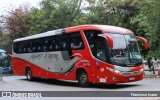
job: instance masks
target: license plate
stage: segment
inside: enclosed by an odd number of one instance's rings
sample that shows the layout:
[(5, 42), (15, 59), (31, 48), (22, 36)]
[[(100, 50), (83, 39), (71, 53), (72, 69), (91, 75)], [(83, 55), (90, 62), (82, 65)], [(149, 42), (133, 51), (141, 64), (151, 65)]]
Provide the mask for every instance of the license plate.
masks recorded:
[(100, 82), (106, 82), (106, 79), (104, 78), (100, 78)]
[(130, 77), (129, 80), (135, 80), (135, 77)]

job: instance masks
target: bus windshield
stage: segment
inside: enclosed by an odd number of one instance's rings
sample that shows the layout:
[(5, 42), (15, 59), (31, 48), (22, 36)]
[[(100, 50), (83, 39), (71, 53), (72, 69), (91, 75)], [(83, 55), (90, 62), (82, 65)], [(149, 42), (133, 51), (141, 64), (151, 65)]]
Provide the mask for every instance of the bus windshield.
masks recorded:
[(112, 36), (113, 42), (113, 48), (111, 48), (111, 63), (115, 65), (126, 67), (130, 67), (137, 66), (141, 64), (142, 64), (142, 59), (139, 48), (137, 41), (135, 38), (134, 34), (129, 35), (119, 34), (110, 34), (111, 38)]

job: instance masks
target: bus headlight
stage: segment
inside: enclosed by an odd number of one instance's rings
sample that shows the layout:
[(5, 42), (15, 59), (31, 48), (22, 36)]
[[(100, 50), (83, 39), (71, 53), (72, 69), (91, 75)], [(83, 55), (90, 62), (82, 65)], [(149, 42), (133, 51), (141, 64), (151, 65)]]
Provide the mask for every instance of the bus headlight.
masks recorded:
[(143, 67), (139, 72), (140, 72), (140, 73), (144, 71)]
[(121, 74), (121, 71), (114, 69), (106, 67), (106, 69), (117, 74)]
[(113, 71), (117, 74), (121, 74), (121, 71), (117, 70), (115, 70)]

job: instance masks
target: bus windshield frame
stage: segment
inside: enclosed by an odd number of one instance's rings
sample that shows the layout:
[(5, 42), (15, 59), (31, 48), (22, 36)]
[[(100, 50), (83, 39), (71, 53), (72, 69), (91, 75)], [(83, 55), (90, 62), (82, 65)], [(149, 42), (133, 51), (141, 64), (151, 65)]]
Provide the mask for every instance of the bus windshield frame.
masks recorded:
[(109, 53), (110, 58), (110, 62), (111, 64), (120, 66), (125, 67), (134, 67), (142, 64), (142, 58), (138, 44), (134, 34), (120, 34), (110, 33), (106, 33), (108, 34), (112, 37), (113, 41), (113, 48), (109, 48), (110, 53)]

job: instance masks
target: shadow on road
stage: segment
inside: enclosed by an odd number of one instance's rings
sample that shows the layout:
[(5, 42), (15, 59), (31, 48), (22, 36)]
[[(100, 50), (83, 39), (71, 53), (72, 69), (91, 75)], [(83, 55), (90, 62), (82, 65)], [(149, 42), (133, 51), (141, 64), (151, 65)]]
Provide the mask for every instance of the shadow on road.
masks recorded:
[(91, 88), (95, 88), (106, 89), (112, 89), (112, 90), (116, 89), (120, 89), (132, 87), (137, 87), (142, 85), (134, 84), (126, 84), (128, 83), (122, 84), (123, 83), (119, 84), (106, 84), (108, 85), (104, 84), (95, 84), (91, 85)]
[[(74, 81), (73, 82), (71, 81), (62, 80), (50, 79), (40, 79), (38, 78), (33, 81), (30, 81), (31, 82), (37, 82), (47, 84), (53, 85), (64, 86), (79, 87), (78, 82)], [(114, 84), (110, 85), (104, 84), (92, 84), (87, 88), (93, 88), (108, 89), (113, 89), (111, 90), (116, 89), (120, 89), (132, 87), (137, 87), (142, 85), (136, 84), (125, 83), (123, 84)], [(27, 79), (22, 79), (20, 80), (28, 81)]]
[[(51, 85), (55, 85), (66, 86), (78, 87), (78, 86), (77, 82), (72, 82), (64, 80), (63, 82), (63, 80), (51, 79), (35, 78), (37, 79), (35, 79), (32, 81), (29, 82), (37, 82)], [(22, 79), (20, 80), (29, 81), (26, 79)]]

